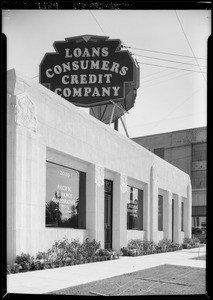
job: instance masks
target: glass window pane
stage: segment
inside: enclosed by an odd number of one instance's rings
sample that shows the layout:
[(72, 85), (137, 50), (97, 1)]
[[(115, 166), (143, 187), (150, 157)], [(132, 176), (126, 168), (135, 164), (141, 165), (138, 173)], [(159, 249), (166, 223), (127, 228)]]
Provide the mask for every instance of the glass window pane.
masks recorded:
[(103, 181), (105, 182), (105, 192), (111, 193), (112, 191), (112, 181), (108, 180)]
[(127, 210), (127, 229), (143, 230), (143, 191), (136, 188), (135, 188), (128, 186), (128, 191)]
[(158, 231), (162, 231), (163, 229), (163, 197), (162, 195), (158, 195)]
[(199, 143), (197, 144), (193, 144), (192, 147), (192, 159), (193, 163), (195, 161), (206, 161), (207, 159), (207, 143)]
[(191, 174), (192, 188), (205, 188), (206, 186), (206, 170), (195, 170), (197, 171), (192, 171)]
[(184, 204), (185, 203), (181, 202), (181, 231), (184, 231)]
[(62, 227), (81, 228), (85, 228), (86, 220), (86, 174), (75, 170), (58, 165), (53, 163), (47, 162), (46, 185), (46, 227)]

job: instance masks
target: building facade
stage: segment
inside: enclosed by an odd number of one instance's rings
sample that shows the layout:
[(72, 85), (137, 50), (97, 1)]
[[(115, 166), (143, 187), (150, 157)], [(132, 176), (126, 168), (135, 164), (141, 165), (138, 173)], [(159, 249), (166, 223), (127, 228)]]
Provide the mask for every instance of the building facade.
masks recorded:
[(7, 98), (7, 253), (8, 264), (14, 260), (15, 256), (23, 252), (34, 255), (39, 251), (46, 251), (55, 241), (66, 237), (70, 239), (78, 239), (82, 242), (85, 238), (94, 239), (100, 242), (102, 248), (119, 250), (128, 243), (130, 239), (140, 238), (157, 242), (165, 237), (177, 243), (181, 243), (184, 237), (191, 237), (191, 183), (189, 175), (168, 163), (123, 135), (104, 124), (43, 86), (18, 73), (14, 69), (8, 71)]
[(177, 131), (141, 137), (132, 138), (136, 142), (183, 171), (190, 175), (192, 186), (192, 227), (206, 228), (206, 189), (207, 167), (207, 127), (199, 127), (201, 128), (196, 128)]

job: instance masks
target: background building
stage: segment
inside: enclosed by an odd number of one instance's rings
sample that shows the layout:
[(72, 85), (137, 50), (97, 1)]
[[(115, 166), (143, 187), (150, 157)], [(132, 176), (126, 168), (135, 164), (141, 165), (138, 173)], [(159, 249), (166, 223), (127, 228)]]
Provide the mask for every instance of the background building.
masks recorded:
[(192, 186), (192, 226), (195, 227), (206, 228), (206, 186), (207, 164), (207, 127), (199, 127), (201, 128), (196, 128), (177, 131), (141, 137), (132, 138), (136, 142), (183, 171), (190, 175)]

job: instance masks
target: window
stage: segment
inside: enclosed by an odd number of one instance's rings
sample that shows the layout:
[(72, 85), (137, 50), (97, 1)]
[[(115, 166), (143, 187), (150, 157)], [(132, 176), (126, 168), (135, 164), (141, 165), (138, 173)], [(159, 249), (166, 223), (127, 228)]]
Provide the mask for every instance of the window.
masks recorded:
[(46, 166), (46, 227), (66, 227), (84, 229), (86, 228), (86, 173), (82, 172), (55, 164), (47, 161)]
[(143, 230), (143, 190), (138, 189), (133, 187), (128, 186), (128, 191), (127, 210), (127, 229)]
[(192, 188), (198, 189), (201, 188), (205, 188), (206, 186), (206, 170), (195, 170), (197, 171), (192, 171), (191, 174)]
[(198, 228), (196, 227), (202, 228), (206, 228), (206, 217), (202, 216), (204, 217), (198, 216), (193, 216), (192, 219), (192, 227)]
[(198, 143), (196, 144), (192, 144), (192, 162), (199, 161), (206, 161), (207, 159), (207, 143)]
[(154, 154), (155, 154), (161, 158), (164, 159), (164, 148), (157, 148), (155, 149), (154, 150)]
[(158, 231), (163, 231), (163, 197), (162, 195), (158, 195)]
[(205, 142), (206, 143), (201, 143), (193, 144), (192, 147), (192, 169), (191, 174), (192, 188), (197, 189), (202, 188), (206, 188), (206, 170), (207, 150), (207, 143)]
[(192, 206), (192, 214), (193, 218), (195, 216), (206, 216), (206, 206)]
[(185, 203), (181, 202), (181, 231), (184, 231), (184, 204)]

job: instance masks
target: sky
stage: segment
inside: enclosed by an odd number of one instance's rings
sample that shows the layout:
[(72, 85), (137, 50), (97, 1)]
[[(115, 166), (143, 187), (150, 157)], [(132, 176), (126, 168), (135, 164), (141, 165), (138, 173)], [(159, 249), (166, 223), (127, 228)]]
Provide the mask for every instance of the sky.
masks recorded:
[[(2, 32), (7, 36), (7, 70), (14, 69), (38, 83), (39, 66), (46, 52), (55, 52), (52, 44), (56, 41), (62, 41), (66, 38), (85, 34), (107, 36), (111, 39), (119, 39), (137, 61), (140, 67), (140, 84), (134, 106), (125, 116), (128, 134), (130, 138), (198, 127), (207, 126), (207, 40), (211, 32), (211, 12), (207, 10), (103, 10), (12, 10), (2, 10)], [(119, 122), (119, 133), (126, 135), (121, 122)], [(88, 109), (80, 108), (84, 110), (88, 114)]]

